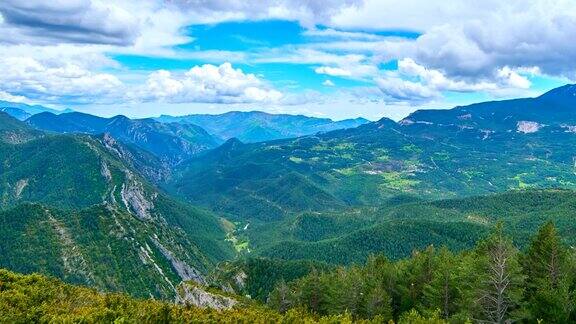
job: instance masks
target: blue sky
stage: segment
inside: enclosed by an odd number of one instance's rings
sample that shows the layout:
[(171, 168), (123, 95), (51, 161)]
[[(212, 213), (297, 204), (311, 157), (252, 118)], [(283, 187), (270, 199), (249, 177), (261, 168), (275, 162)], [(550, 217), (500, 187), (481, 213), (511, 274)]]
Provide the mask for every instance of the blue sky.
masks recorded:
[(440, 3), (420, 0), (336, 0), (327, 2), (311, 0), (294, 1), (274, 0), (263, 5), (261, 1), (130, 0), (114, 3), (102, 0), (65, 0), (53, 2), (5, 0), (0, 5), (0, 45), (3, 55), (0, 59), (0, 99), (42, 104), (58, 108), (69, 108), (101, 115), (155, 116), (162, 114), (220, 113), (232, 110), (260, 110), (276, 113), (296, 113), (340, 119), (362, 116), (374, 120), (382, 117), (401, 118), (417, 109), (444, 108), (481, 101), (538, 95), (553, 88), (573, 81), (576, 75), (576, 47), (572, 39), (576, 26), (576, 4), (566, 0), (502, 1), (489, 0), (475, 4), (462, 0), (447, 0)]

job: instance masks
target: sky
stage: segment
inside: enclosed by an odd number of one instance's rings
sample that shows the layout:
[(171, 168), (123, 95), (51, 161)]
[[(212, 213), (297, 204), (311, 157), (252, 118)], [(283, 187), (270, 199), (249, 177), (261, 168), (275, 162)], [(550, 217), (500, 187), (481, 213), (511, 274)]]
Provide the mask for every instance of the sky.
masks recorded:
[(103, 116), (123, 114), (132, 117), (205, 113), (215, 114), (233, 110), (299, 114), (336, 119), (362, 117), (374, 120), (384, 117), (399, 119), (418, 109), (443, 109), (482, 101), (537, 96), (555, 87), (576, 81), (576, 0), (442, 0), (116, 0), (0, 0), (0, 100), (38, 104), (60, 109), (68, 108)]

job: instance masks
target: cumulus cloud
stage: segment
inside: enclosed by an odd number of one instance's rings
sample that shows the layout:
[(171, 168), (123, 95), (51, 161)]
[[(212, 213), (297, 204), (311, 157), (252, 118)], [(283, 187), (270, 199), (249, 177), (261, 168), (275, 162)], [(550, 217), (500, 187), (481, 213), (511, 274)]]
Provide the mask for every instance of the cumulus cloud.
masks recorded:
[(22, 103), (27, 101), (27, 98), (23, 96), (16, 96), (6, 92), (0, 90), (0, 100), (5, 101), (13, 102)]
[(334, 87), (335, 85), (336, 84), (332, 81), (328, 79), (326, 79), (326, 80), (322, 82), (322, 85), (329, 87)]
[(277, 103), (283, 99), (283, 94), (269, 86), (257, 76), (232, 67), (231, 63), (225, 63), (218, 66), (208, 64), (193, 67), (184, 73), (176, 73), (164, 70), (160, 70), (150, 73), (143, 83), (138, 75), (129, 83), (122, 82), (119, 78), (111, 74), (91, 72), (82, 66), (66, 62), (42, 61), (27, 57), (0, 58), (0, 68), (4, 73), (0, 74), (0, 100), (17, 101), (31, 101), (62, 104), (120, 104), (130, 102), (150, 102), (159, 101), (173, 103), (223, 103), (227, 104), (246, 103)]
[(208, 64), (193, 67), (184, 74), (174, 74), (168, 71), (162, 70), (150, 74), (145, 86), (138, 90), (135, 95), (138, 100), (158, 100), (175, 103), (192, 102), (215, 103), (240, 103), (263, 102), (278, 102), (282, 97), (282, 93), (269, 87), (254, 74), (248, 74), (239, 69), (234, 69), (230, 63), (224, 63), (219, 66)]
[(420, 104), (431, 100), (439, 96), (438, 92), (418, 82), (414, 82), (395, 77), (389, 78), (379, 78), (375, 79), (376, 84), (386, 98), (392, 102), (407, 102), (413, 104)]
[(0, 90), (13, 96), (24, 96), (30, 99), (46, 102), (62, 103), (114, 102), (122, 92), (123, 83), (115, 76), (105, 73), (93, 73), (80, 66), (65, 62), (43, 62), (29, 57), (9, 57), (0, 59), (0, 70), (4, 72), (0, 74)]
[(475, 83), (470, 83), (463, 81), (458, 81), (450, 79), (444, 75), (441, 71), (430, 69), (418, 64), (413, 60), (409, 58), (405, 58), (398, 62), (398, 73), (412, 77), (416, 77), (423, 83), (430, 88), (435, 90), (444, 91), (469, 92), (488, 90), (493, 90), (497, 88), (497, 85), (493, 83), (483, 81)]
[(385, 96), (393, 99), (397, 101), (402, 101), (414, 104), (419, 104), (440, 97), (442, 92), (448, 91), (457, 92), (485, 92), (497, 94), (514, 89), (529, 89), (532, 83), (518, 71), (527, 72), (523, 70), (516, 71), (506, 66), (496, 71), (492, 76), (472, 81), (465, 79), (454, 79), (447, 76), (442, 72), (438, 70), (427, 68), (417, 63), (412, 58), (406, 58), (398, 61), (398, 71), (385, 73), (385, 76), (376, 79), (376, 83)]
[(573, 63), (576, 58), (576, 44), (572, 41), (573, 33), (576, 28), (576, 8), (573, 2), (561, 0), (557, 1), (512, 1), (496, 6), (494, 11), (484, 11), (484, 19), (471, 19), (432, 28), (416, 41), (416, 60), (430, 67), (443, 69), (447, 74), (473, 77), (491, 75), (497, 70), (507, 66), (511, 68), (523, 68), (537, 66), (544, 74), (566, 76), (574, 78), (576, 75)]
[[(346, 8), (332, 18), (331, 26), (343, 29), (396, 30), (412, 30), (423, 34), (415, 40), (407, 40), (400, 42), (385, 41), (373, 42), (365, 41), (364, 47), (373, 47), (375, 56), (381, 56), (383, 60), (411, 57), (418, 63), (430, 68), (439, 70), (451, 77), (483, 78), (498, 75), (497, 71), (507, 66), (512, 70), (537, 66), (543, 74), (576, 79), (576, 68), (573, 63), (576, 58), (576, 44), (573, 40), (573, 34), (576, 29), (576, 6), (572, 0), (535, 0), (531, 1), (515, 0), (504, 1), (492, 0), (471, 2), (463, 0), (430, 1), (420, 0), (367, 0), (364, 6), (357, 6)], [(355, 42), (354, 47), (363, 48), (362, 44)]]

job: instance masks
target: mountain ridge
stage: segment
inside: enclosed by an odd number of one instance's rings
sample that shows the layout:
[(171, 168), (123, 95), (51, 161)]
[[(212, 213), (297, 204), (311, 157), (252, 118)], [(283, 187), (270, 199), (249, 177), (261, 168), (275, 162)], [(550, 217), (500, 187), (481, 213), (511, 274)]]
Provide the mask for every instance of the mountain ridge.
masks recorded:
[(0, 130), (26, 132), (32, 132), (26, 141), (0, 140), (0, 231), (5, 239), (0, 241), (0, 266), (26, 272), (40, 272), (57, 276), (71, 282), (94, 286), (102, 290), (125, 291), (137, 296), (173, 299), (178, 282), (186, 280), (204, 281), (204, 277), (215, 264), (234, 255), (231, 247), (225, 240), (226, 232), (219, 218), (207, 211), (171, 197), (148, 181), (133, 164), (139, 162), (134, 150), (127, 149), (108, 134), (98, 137), (82, 134), (54, 134), (41, 132), (4, 114), (0, 114)]
[[(567, 86), (541, 97), (489, 102), (460, 107), (448, 110), (419, 110), (398, 123), (386, 118), (357, 127), (295, 138), (235, 145), (234, 150), (218, 149), (194, 158), (176, 168), (175, 175), (166, 186), (170, 190), (192, 201), (208, 206), (218, 206), (240, 218), (250, 215), (247, 206), (265, 204), (270, 215), (263, 218), (278, 219), (289, 213), (313, 210), (324, 202), (325, 208), (335, 205), (376, 205), (398, 194), (408, 193), (430, 199), (438, 199), (494, 193), (529, 186), (544, 188), (549, 187), (576, 188), (576, 178), (573, 173), (576, 139), (576, 116), (573, 112), (576, 106), (571, 103), (561, 104), (561, 109), (555, 109), (553, 95), (571, 90), (574, 86)], [(304, 188), (312, 188), (300, 205), (281, 205), (285, 198)], [(282, 181), (282, 175), (296, 174), (299, 181)], [(320, 197), (335, 197), (326, 200)]]
[(170, 165), (176, 164), (204, 150), (216, 147), (220, 142), (211, 136), (203, 129), (194, 125), (183, 125), (175, 123), (161, 123), (151, 119), (130, 119), (126, 116), (120, 115), (109, 118), (105, 118), (77, 112), (56, 115), (48, 112), (44, 112), (33, 116), (27, 119), (26, 123), (42, 130), (60, 133), (85, 133), (95, 135), (108, 133), (124, 143), (134, 145), (153, 153), (164, 162)]
[(328, 118), (319, 118), (302, 115), (278, 114), (272, 114), (260, 111), (251, 111), (247, 112), (235, 111), (232, 111), (221, 114), (200, 114), (180, 116), (175, 116), (163, 115), (155, 119), (164, 122), (175, 122), (195, 124), (207, 130), (208, 132), (225, 140), (235, 137), (246, 143), (258, 142), (302, 136), (339, 129), (355, 127), (370, 122), (363, 118), (348, 119), (339, 121), (334, 121)]

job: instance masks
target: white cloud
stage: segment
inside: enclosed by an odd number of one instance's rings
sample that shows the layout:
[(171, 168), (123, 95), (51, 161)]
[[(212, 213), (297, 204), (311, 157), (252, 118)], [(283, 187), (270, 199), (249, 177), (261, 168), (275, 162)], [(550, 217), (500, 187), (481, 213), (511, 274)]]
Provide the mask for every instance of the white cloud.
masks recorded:
[(523, 76), (518, 73), (507, 66), (505, 66), (497, 71), (497, 77), (501, 79), (504, 83), (513, 88), (526, 89), (530, 88), (531, 84), (530, 80)]
[(354, 32), (338, 30), (330, 28), (324, 29), (318, 29), (314, 28), (306, 30), (303, 34), (304, 36), (320, 38), (354, 40), (360, 40), (375, 41), (384, 39), (386, 38), (375, 34), (364, 32)]
[(414, 82), (392, 77), (393, 78), (377, 78), (375, 81), (378, 87), (382, 92), (386, 98), (393, 102), (408, 102), (414, 104), (420, 104), (431, 100), (438, 97), (439, 93), (430, 88), (418, 82)]
[(253, 74), (247, 74), (239, 69), (234, 69), (230, 63), (224, 63), (219, 66), (208, 64), (193, 67), (184, 74), (174, 74), (163, 70), (152, 73), (148, 78), (147, 83), (132, 95), (136, 100), (158, 100), (177, 103), (188, 102), (221, 103), (277, 102), (283, 97), (282, 93), (269, 87), (261, 80)]
[(311, 0), (273, 0), (269, 1), (249, 0), (213, 1), (195, 0), (177, 0), (170, 1), (198, 21), (213, 23), (228, 20), (248, 20), (271, 19), (282, 19), (299, 21), (303, 25), (309, 27), (313, 27), (318, 24), (326, 23), (330, 22), (332, 17), (340, 12), (343, 8), (355, 7), (363, 4), (363, 0), (329, 0), (325, 1)]
[(326, 79), (326, 80), (322, 82), (322, 85), (329, 87), (334, 87), (335, 85), (336, 84), (332, 81), (328, 79)]
[(344, 77), (348, 77), (352, 75), (352, 72), (349, 71), (344, 69), (335, 67), (322, 66), (315, 69), (315, 72), (319, 74), (323, 74), (333, 76)]
[[(348, 20), (341, 20), (340, 25), (357, 26), (364, 24), (373, 28), (407, 28), (421, 31), (423, 35), (409, 45), (397, 49), (402, 53), (395, 53), (396, 57), (411, 57), (417, 62), (427, 67), (443, 71), (446, 75), (472, 78), (494, 76), (497, 70), (507, 66), (513, 69), (537, 66), (544, 74), (576, 78), (576, 69), (573, 63), (576, 58), (576, 44), (573, 40), (573, 32), (576, 28), (576, 4), (570, 0), (541, 0), (525, 1), (519, 0), (501, 1), (491, 0), (471, 3), (464, 0), (449, 0), (440, 2), (422, 1), (371, 0), (361, 9), (346, 9)], [(407, 8), (411, 8), (409, 17), (400, 14)]]
[(255, 54), (253, 57), (249, 58), (250, 63), (280, 63), (321, 65), (314, 69), (316, 73), (320, 74), (357, 79), (361, 79), (372, 78), (378, 74), (378, 69), (369, 59), (366, 55), (358, 54), (343, 54), (317, 50), (306, 46), (301, 47), (287, 46)]
[(24, 96), (31, 99), (55, 103), (81, 103), (111, 101), (119, 97), (122, 92), (123, 83), (115, 76), (105, 73), (93, 73), (80, 66), (65, 62), (45, 62), (25, 57), (0, 58), (0, 68), (3, 72), (0, 76), (0, 90), (15, 96)]
[(465, 81), (458, 81), (447, 78), (441, 71), (430, 69), (418, 64), (409, 58), (398, 61), (398, 71), (399, 73), (407, 76), (416, 77), (424, 84), (430, 88), (439, 91), (473, 92), (478, 91), (495, 90), (498, 86), (494, 83), (482, 81), (475, 83), (469, 83)]
[(440, 97), (442, 92), (448, 91), (459, 92), (485, 92), (493, 94), (497, 96), (501, 94), (508, 93), (512, 90), (517, 89), (529, 89), (532, 83), (524, 76), (508, 67), (502, 68), (489, 78), (484, 78), (471, 82), (465, 79), (459, 80), (452, 79), (448, 77), (439, 70), (430, 69), (416, 63), (413, 59), (406, 58), (398, 61), (398, 70), (393, 72), (388, 72), (375, 80), (378, 86), (385, 96), (394, 100), (401, 102), (406, 102), (412, 104), (420, 104)]
[(20, 103), (27, 102), (27, 98), (23, 96), (16, 96), (6, 92), (0, 90), (0, 100)]

